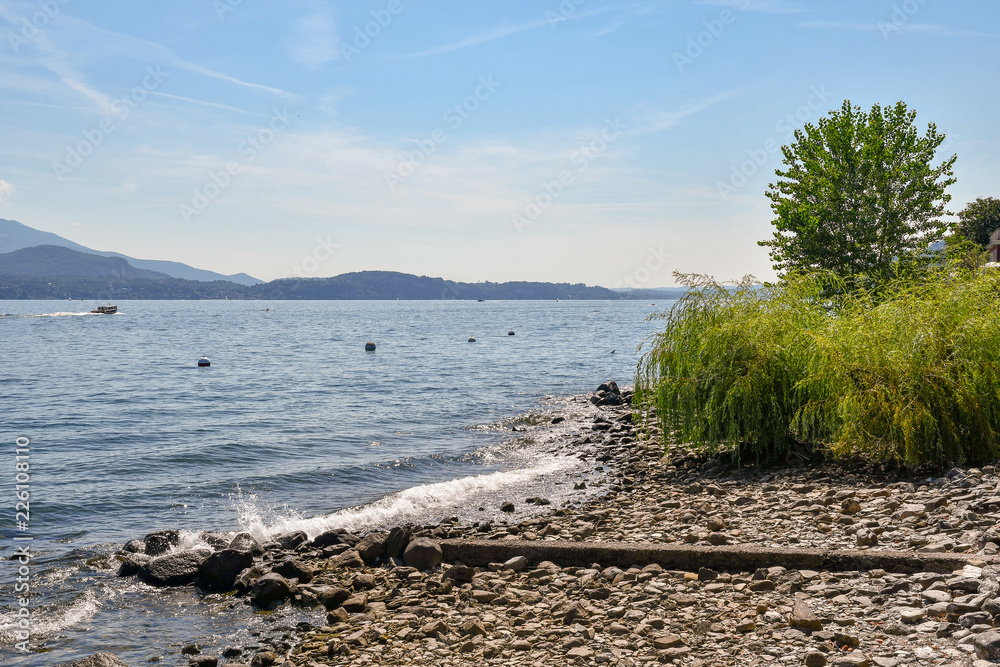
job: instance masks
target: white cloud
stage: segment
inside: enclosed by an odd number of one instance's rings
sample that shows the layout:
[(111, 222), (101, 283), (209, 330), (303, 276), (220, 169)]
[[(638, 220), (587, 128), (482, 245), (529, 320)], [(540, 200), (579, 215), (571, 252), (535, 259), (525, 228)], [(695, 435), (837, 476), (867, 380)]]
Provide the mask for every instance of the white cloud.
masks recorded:
[(313, 12), (296, 20), (293, 26), (293, 34), (288, 46), (293, 61), (312, 69), (316, 69), (339, 56), (339, 41), (337, 37), (335, 24), (331, 10), (323, 6), (318, 6)]
[(14, 186), (8, 182), (0, 179), (0, 204), (5, 204), (9, 203), (9, 197), (15, 190)]

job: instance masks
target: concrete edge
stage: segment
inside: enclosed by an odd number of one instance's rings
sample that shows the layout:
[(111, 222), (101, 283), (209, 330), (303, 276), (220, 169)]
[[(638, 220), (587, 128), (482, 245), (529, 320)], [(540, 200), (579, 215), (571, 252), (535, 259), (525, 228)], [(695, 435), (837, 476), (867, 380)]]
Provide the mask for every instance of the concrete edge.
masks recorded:
[(485, 566), (490, 563), (504, 562), (515, 556), (524, 556), (531, 563), (550, 561), (562, 566), (589, 566), (596, 563), (603, 567), (616, 566), (624, 569), (634, 565), (658, 564), (666, 569), (696, 572), (703, 567), (719, 571), (751, 572), (759, 568), (782, 566), (788, 569), (824, 571), (863, 571), (879, 569), (895, 573), (933, 572), (950, 573), (972, 563), (981, 567), (999, 562), (995, 557), (985, 560), (972, 554), (842, 550), (768, 547), (745, 545), (710, 546), (646, 543), (501, 540), (448, 539), (440, 542), (444, 562), (459, 562), (471, 566)]

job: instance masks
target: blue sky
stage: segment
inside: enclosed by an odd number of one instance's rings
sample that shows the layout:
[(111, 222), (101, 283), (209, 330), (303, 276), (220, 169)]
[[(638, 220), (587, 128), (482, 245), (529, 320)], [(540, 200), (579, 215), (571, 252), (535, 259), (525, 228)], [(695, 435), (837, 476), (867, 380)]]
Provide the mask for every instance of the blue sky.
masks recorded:
[(773, 276), (766, 250), (755, 243), (770, 236), (772, 216), (764, 192), (781, 160), (773, 147), (790, 142), (792, 130), (849, 100), (863, 107), (902, 100), (949, 137), (945, 151), (958, 154), (952, 212), (979, 196), (997, 195), (999, 2), (929, 0), (692, 0), (671, 2), (366, 0), (357, 2), (230, 0), (154, 2), (0, 1), (0, 215), (92, 247), (268, 279), (289, 275), (324, 276), (365, 269), (395, 270), (467, 281), (535, 280), (649, 287), (673, 284), (672, 271), (709, 273), (723, 279)]

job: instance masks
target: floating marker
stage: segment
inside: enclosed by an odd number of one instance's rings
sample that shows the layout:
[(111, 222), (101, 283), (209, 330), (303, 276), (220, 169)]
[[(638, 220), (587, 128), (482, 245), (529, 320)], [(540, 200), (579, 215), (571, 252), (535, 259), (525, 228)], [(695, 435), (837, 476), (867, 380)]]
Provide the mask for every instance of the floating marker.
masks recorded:
[(207, 367), (211, 366), (211, 362), (209, 358), (203, 355), (197, 362), (198, 367)]
[(467, 341), (471, 343), (476, 342), (476, 338), (474, 337), (469, 337)]
[(365, 350), (371, 352), (376, 350), (376, 345), (374, 342), (370, 341), (365, 344)]
[(515, 334), (516, 333), (512, 330), (511, 329), (508, 333), (508, 336), (514, 336)]

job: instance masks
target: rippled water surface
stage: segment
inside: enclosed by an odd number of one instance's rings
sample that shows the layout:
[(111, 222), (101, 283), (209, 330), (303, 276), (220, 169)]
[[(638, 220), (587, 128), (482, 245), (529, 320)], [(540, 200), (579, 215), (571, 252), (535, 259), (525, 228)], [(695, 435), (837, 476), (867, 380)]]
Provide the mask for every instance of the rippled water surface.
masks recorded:
[[(32, 536), (31, 654), (16, 653), (15, 562), (0, 570), (0, 663), (41, 666), (111, 649), (134, 665), (162, 655), (162, 664), (186, 664), (178, 648), (192, 642), (217, 647), (252, 644), (254, 632), (309, 616), (289, 611), (256, 617), (230, 599), (204, 598), (191, 589), (161, 591), (114, 577), (106, 556), (124, 542), (160, 528), (177, 527), (188, 531), (249, 529), (262, 537), (296, 527), (315, 534), (331, 527), (363, 530), (404, 521), (427, 521), (458, 513), (515, 489), (528, 489), (573, 471), (573, 456), (552, 456), (531, 438), (518, 438), (512, 427), (540, 411), (572, 411), (572, 396), (591, 391), (604, 379), (632, 382), (638, 344), (659, 326), (643, 319), (670, 306), (630, 302), (120, 302), (118, 315), (90, 315), (94, 302), (0, 301), (0, 404), (3, 408), (0, 455), (0, 497), (7, 496), (0, 522), (4, 557), (13, 554), (13, 537)], [(30, 438), (31, 510), (27, 531), (17, 530), (14, 513), (15, 438)], [(203, 353), (213, 360), (210, 369), (195, 366)], [(367, 340), (378, 343), (374, 354), (363, 350)]]

